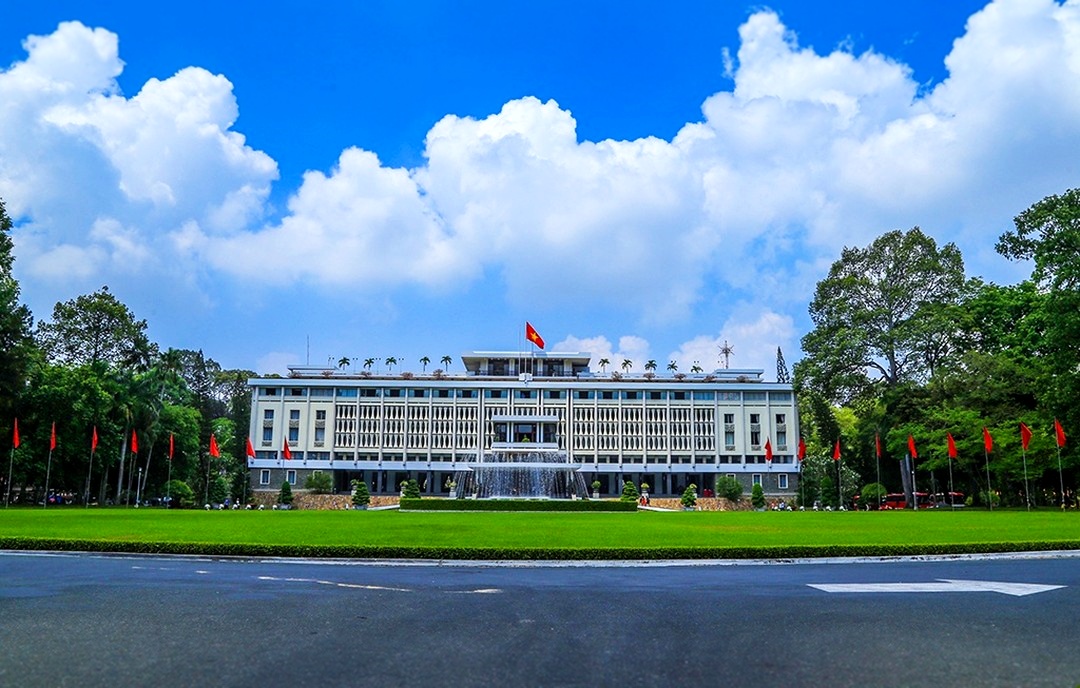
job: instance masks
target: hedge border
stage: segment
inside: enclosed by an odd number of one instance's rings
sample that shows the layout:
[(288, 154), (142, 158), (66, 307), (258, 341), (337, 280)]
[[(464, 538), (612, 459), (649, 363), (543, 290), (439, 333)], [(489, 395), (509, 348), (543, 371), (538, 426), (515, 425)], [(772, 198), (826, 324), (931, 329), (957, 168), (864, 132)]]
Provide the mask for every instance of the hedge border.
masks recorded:
[(539, 500), (517, 499), (479, 500), (467, 499), (400, 499), (399, 504), (401, 511), (478, 511), (501, 512), (633, 512), (638, 510), (636, 502), (592, 500)]
[(762, 559), (782, 560), (833, 557), (882, 557), (977, 554), (1066, 550), (1080, 550), (1080, 540), (930, 544), (847, 545), (751, 547), (498, 548), (409, 547), (350, 545), (282, 545), (247, 543), (151, 542), (17, 537), (0, 537), (0, 549), (6, 550), (160, 554), (209, 556), (455, 560), (582, 561), (624, 560), (651, 560)]

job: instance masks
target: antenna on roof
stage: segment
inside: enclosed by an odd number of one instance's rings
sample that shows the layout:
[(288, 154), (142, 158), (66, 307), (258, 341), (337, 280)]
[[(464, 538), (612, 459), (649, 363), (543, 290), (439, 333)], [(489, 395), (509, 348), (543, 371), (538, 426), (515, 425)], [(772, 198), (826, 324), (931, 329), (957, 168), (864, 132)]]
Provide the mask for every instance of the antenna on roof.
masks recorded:
[(725, 338), (724, 344), (719, 347), (720, 354), (723, 358), (723, 365), (724, 369), (728, 369), (730, 356), (734, 354), (734, 347), (728, 343)]

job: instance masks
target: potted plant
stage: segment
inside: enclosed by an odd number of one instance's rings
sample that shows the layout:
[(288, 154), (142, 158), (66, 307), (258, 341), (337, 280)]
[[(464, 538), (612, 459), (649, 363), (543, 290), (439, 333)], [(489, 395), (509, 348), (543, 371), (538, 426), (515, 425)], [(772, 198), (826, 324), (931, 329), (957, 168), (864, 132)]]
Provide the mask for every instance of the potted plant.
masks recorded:
[(353, 480), (352, 483), (353, 490), (352, 501), (355, 509), (362, 510), (366, 510), (370, 502), (370, 493), (365, 481), (361, 480)]
[(598, 480), (594, 480), (591, 484), (592, 492), (592, 499), (600, 499), (600, 493), (599, 491), (602, 483)]
[(650, 486), (648, 483), (643, 481), (640, 485), (640, 491), (641, 495), (647, 499)]

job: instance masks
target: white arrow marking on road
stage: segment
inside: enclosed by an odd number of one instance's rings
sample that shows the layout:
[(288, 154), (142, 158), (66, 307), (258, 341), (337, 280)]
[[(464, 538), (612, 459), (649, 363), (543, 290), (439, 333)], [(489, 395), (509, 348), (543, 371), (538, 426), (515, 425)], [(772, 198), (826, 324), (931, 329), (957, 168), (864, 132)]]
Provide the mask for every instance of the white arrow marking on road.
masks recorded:
[(1066, 587), (1067, 586), (950, 579), (937, 579), (938, 582), (910, 583), (867, 583), (845, 584), (807, 584), (811, 587), (830, 593), (912, 593), (963, 592), (995, 592), (1015, 596), (1024, 596)]

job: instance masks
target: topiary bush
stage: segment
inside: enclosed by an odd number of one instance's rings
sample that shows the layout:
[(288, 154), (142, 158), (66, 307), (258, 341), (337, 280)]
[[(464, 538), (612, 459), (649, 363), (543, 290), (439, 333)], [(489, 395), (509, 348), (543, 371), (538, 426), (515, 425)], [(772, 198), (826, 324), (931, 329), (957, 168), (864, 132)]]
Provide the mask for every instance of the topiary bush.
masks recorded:
[(685, 508), (693, 508), (696, 506), (697, 496), (696, 492), (697, 488), (696, 484), (690, 483), (680, 497), (680, 504)]
[(756, 509), (763, 509), (766, 503), (762, 487), (760, 483), (753, 485), (751, 496), (751, 504)]
[(639, 498), (639, 493), (632, 481), (625, 481), (620, 497), (620, 501), (629, 502), (637, 502)]
[(353, 488), (352, 503), (356, 506), (364, 507), (370, 504), (370, 493), (365, 481), (361, 480), (353, 480), (352, 483)]
[(716, 477), (716, 496), (725, 498), (733, 502), (737, 502), (741, 500), (744, 490), (743, 486), (735, 477), (724, 475)]
[(415, 479), (410, 479), (405, 481), (402, 494), (402, 499), (420, 499), (421, 495), (418, 483)]
[(287, 506), (291, 505), (293, 501), (293, 495), (290, 483), (286, 479), (282, 484), (278, 498), (278, 503)]
[(859, 503), (862, 509), (868, 508), (877, 509), (880, 501), (883, 501), (887, 493), (886, 489), (881, 483), (874, 482), (864, 486), (860, 492)]

